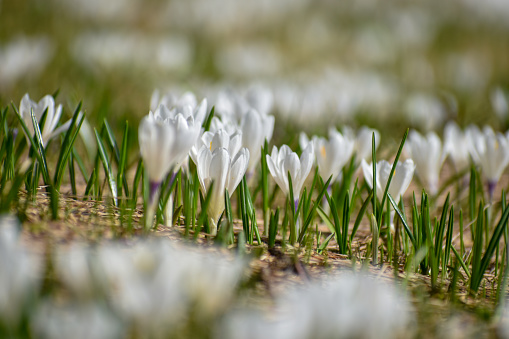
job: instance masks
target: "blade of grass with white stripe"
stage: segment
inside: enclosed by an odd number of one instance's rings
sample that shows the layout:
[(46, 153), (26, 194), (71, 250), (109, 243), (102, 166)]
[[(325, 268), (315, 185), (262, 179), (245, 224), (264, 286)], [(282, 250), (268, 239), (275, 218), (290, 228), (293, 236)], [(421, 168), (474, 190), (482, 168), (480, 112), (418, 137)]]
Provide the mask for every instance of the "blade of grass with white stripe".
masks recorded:
[(270, 219), (269, 230), (268, 247), (271, 248), (275, 247), (275, 242), (278, 229), (278, 225), (280, 209), (279, 210), (279, 206), (274, 213), (273, 212)]
[(502, 235), (507, 227), (507, 223), (509, 219), (509, 205), (506, 205), (503, 213), (493, 233), (487, 248), (481, 261), (476, 271), (472, 270), (471, 290), (476, 293), (478, 290), (482, 279), (488, 267), (497, 245), (500, 241)]
[(305, 232), (306, 232), (314, 217), (317, 208), (320, 204), (323, 197), (327, 191), (327, 189), (332, 179), (332, 174), (328, 179), (326, 183), (324, 185), (321, 177), (320, 180), (323, 184), (321, 190), (316, 198), (310, 211), (305, 221), (301, 231), (299, 235), (299, 242), (302, 246), (302, 242), (304, 238)]
[[(382, 209), (385, 204), (387, 197), (390, 185), (396, 169), (397, 164), (401, 155), (406, 140), (409, 132), (409, 129), (407, 129), (404, 134), (397, 153), (390, 172), (384, 192), (380, 205)], [(377, 223), (379, 227), (380, 227), (382, 215), (384, 215), (383, 214), (382, 210), (377, 217)], [(373, 134), (373, 144), (374, 142), (374, 132)], [(375, 183), (373, 185), (375, 188)], [(374, 174), (376, 173), (375, 171)]]
[(213, 106), (206, 119), (203, 125), (204, 132), (205, 131), (209, 131), (211, 123), (212, 120), (215, 114), (215, 106)]
[[(128, 154), (127, 150), (128, 150), (129, 126), (128, 122), (126, 119), (124, 130), (122, 142), (122, 146), (120, 152), (120, 159), (118, 167), (117, 180), (117, 185), (118, 193), (120, 196), (123, 194), (122, 189), (123, 188), (125, 198), (129, 197), (129, 190), (126, 175), (127, 158)], [(123, 185), (118, 184), (122, 181)]]
[[(56, 167), (56, 171), (54, 177), (55, 186), (57, 190), (59, 190), (67, 162), (70, 155), (73, 150), (74, 144), (79, 133), (79, 131), (84, 121), (85, 117), (83, 113), (79, 119), (81, 105), (81, 101), (77, 107), (75, 111), (71, 120), (71, 123), (64, 137), (58, 159)], [(76, 124), (78, 118), (79, 121), (76, 127)]]
[[(105, 118), (103, 121), (104, 130), (109, 146), (111, 149), (113, 154), (113, 158), (118, 167), (118, 174), (117, 183), (118, 187), (117, 191), (119, 196), (122, 195), (122, 190), (119, 186), (123, 185), (125, 192), (129, 192), (127, 180), (124, 173), (124, 169), (122, 166), (121, 152), (111, 127)], [(124, 140), (126, 140), (128, 131), (128, 122), (126, 121), (123, 138), (123, 143), (122, 147), (124, 148)], [(127, 143), (125, 143), (125, 147), (127, 147)], [(125, 167), (125, 163), (123, 166)]]
[(102, 139), (96, 129), (94, 127), (94, 130), (98, 147), (99, 155), (100, 159), (103, 164), (104, 169), (110, 190), (112, 194), (114, 205), (118, 207), (118, 200), (117, 187), (114, 176), (112, 170), (111, 164), (109, 161)]
[(263, 232), (264, 236), (268, 236), (270, 231), (268, 223), (270, 222), (269, 194), (268, 181), (268, 168), (267, 164), (266, 155), (268, 152), (268, 143), (266, 139), (262, 147), (261, 156), (261, 170), (262, 192), (262, 206), (263, 210), (264, 230)]

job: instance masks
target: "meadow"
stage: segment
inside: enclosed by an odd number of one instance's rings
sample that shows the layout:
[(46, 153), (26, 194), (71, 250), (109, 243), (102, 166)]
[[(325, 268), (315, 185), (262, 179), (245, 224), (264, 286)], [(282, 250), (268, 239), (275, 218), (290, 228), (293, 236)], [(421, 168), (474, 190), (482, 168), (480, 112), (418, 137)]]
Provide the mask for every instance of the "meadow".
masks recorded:
[(508, 191), (509, 124), (509, 6), (498, 0), (482, 3), (466, 0), (421, 3), (362, 1), (351, 4), (321, 1), (140, 1), (23, 0), (0, 3), (0, 287), (0, 336), (12, 338), (280, 338), (509, 337), (507, 308), (509, 213)]

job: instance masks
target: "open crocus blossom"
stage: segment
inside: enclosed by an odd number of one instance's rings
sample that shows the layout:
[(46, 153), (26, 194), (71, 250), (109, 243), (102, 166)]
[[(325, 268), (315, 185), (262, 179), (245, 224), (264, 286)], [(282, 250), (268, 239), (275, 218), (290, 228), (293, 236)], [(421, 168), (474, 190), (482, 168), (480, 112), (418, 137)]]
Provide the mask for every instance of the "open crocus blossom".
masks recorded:
[(203, 145), (209, 148), (211, 152), (220, 147), (227, 149), (229, 154), (233, 156), (237, 154), (240, 149), (242, 145), (242, 134), (236, 131), (231, 134), (226, 129), (220, 129), (214, 133), (209, 131), (204, 132), (201, 137), (197, 140), (196, 144), (192, 147), (189, 153), (190, 157), (196, 165), (198, 162), (198, 153), (201, 149)]
[(293, 189), (294, 197), (298, 199), (304, 183), (312, 167), (313, 161), (313, 147), (310, 143), (304, 150), (300, 158), (299, 158), (297, 154), (291, 150), (289, 146), (284, 145), (278, 150), (276, 146), (273, 147), (271, 155), (266, 155), (268, 168), (272, 176), (277, 184), (286, 195), (288, 196), (290, 192), (288, 178), (288, 173), (290, 173)]
[(423, 136), (417, 132), (412, 130), (409, 135), (407, 147), (412, 158), (415, 162), (416, 171), (422, 183), (432, 196), (438, 192), (439, 176), (444, 159), (441, 140), (434, 132), (430, 132), (425, 136)]
[(320, 176), (325, 180), (332, 176), (331, 183), (337, 178), (345, 165), (351, 158), (354, 148), (354, 141), (338, 132), (336, 129), (331, 128), (329, 131), (329, 141), (324, 138), (316, 137), (313, 138), (313, 144)]
[(470, 160), (471, 147), (472, 143), (469, 139), (468, 133), (463, 132), (455, 122), (451, 121), (445, 126), (444, 131), (444, 157), (450, 157), (454, 166), (456, 171), (459, 172), (463, 170), (469, 166)]
[[(219, 218), (225, 207), (225, 189), (227, 189), (230, 196), (231, 196), (242, 179), (247, 169), (250, 155), (248, 149), (244, 148), (240, 149), (237, 154), (230, 154), (226, 148), (218, 147), (212, 150), (213, 142), (210, 147), (203, 146), (198, 153), (197, 162), (197, 172), (201, 189), (205, 196), (208, 192), (213, 181), (211, 197), (207, 212), (209, 217), (210, 231), (211, 236), (217, 234), (217, 225)], [(219, 141), (220, 137), (213, 141)]]
[(54, 98), (50, 95), (46, 95), (38, 102), (33, 101), (30, 99), (28, 94), (25, 94), (22, 99), (20, 104), (19, 111), (20, 116), (22, 117), (29, 130), (32, 135), (35, 133), (31, 116), (32, 109), (37, 121), (40, 122), (44, 113), (47, 111), (44, 126), (41, 132), (44, 145), (53, 137), (66, 130), (70, 124), (70, 120), (58, 128), (56, 128), (62, 112), (62, 105), (55, 106)]
[(496, 185), (499, 180), (502, 173), (509, 163), (509, 142), (507, 136), (501, 133), (495, 133), (492, 128), (485, 126), (482, 133), (477, 127), (473, 126), (466, 131), (469, 135), (472, 146), (471, 150), (474, 161), (481, 166), (483, 174), (487, 180), (489, 195), (491, 199)]
[(261, 154), (261, 148), (266, 140), (269, 141), (272, 137), (274, 126), (274, 116), (268, 115), (264, 115), (253, 109), (249, 109), (244, 115), (240, 123), (240, 128), (242, 132), (242, 146), (248, 148), (251, 154), (248, 169), (249, 173), (252, 173), (255, 167), (260, 160)]
[[(415, 168), (415, 165), (412, 159), (407, 159), (404, 163), (398, 162), (388, 191), (397, 204), (399, 202), (400, 196), (404, 194), (411, 182)], [(377, 185), (376, 190), (378, 199), (382, 200), (387, 184), (393, 164), (383, 160), (377, 163), (376, 170), (376, 181)], [(368, 164), (365, 160), (362, 160), (361, 165), (365, 180), (370, 187), (373, 188), (373, 168), (372, 164)]]

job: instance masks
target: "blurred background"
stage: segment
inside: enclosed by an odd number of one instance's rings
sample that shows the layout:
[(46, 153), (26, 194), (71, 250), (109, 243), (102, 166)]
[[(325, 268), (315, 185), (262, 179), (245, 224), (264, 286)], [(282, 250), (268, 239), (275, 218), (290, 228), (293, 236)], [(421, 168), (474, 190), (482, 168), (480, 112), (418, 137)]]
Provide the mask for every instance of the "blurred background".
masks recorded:
[(214, 103), (214, 93), (227, 89), (242, 92), (254, 87), (271, 94), (277, 125), (290, 123), (308, 130), (318, 129), (328, 124), (366, 124), (385, 130), (401, 130), (410, 126), (422, 131), (440, 129), (448, 119), (456, 119), (461, 125), (490, 123), (497, 129), (506, 129), (509, 80), (509, 3), (505, 0), (461, 0), (441, 1), (365, 0), (347, 1), (321, 0), (170, 0), (0, 0), (0, 101), (3, 107), (13, 101), (17, 105), (25, 92), (37, 100), (46, 94), (60, 90), (58, 101), (64, 103), (67, 116), (81, 99), (93, 124), (107, 117), (112, 125), (121, 124), (127, 119), (133, 127), (149, 109), (150, 97), (154, 89), (182, 92), (190, 90)]

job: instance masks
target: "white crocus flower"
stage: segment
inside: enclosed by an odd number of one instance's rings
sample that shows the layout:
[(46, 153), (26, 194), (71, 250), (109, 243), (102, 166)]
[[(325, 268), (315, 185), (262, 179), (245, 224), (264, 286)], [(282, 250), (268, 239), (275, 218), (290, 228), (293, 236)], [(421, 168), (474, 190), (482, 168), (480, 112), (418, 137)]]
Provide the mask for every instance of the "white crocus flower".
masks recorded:
[(496, 185), (505, 169), (509, 163), (509, 142), (507, 136), (501, 133), (495, 133), (491, 127), (485, 126), (482, 132), (476, 127), (470, 127), (468, 130), (469, 137), (472, 143), (472, 156), (475, 162), (481, 166), (483, 174), (487, 180), (489, 194), (491, 199)]
[(45, 111), (47, 111), (44, 126), (41, 132), (44, 145), (52, 138), (62, 132), (68, 129), (71, 121), (66, 122), (66, 123), (58, 128), (56, 128), (62, 112), (62, 105), (55, 106), (54, 98), (50, 95), (45, 96), (38, 102), (32, 101), (26, 93), (22, 99), (20, 104), (19, 111), (20, 116), (22, 117), (32, 136), (33, 136), (35, 132), (31, 116), (31, 111), (32, 109), (38, 123), (40, 122)]
[(197, 163), (197, 172), (202, 192), (207, 195), (212, 182), (214, 182), (212, 196), (208, 208), (208, 212), (211, 229), (210, 230), (211, 235), (217, 234), (217, 223), (221, 214), (225, 208), (224, 199), (225, 189), (228, 189), (229, 195), (231, 196), (246, 172), (250, 156), (248, 148), (242, 148), (236, 155), (230, 154), (228, 150), (222, 147), (219, 147), (212, 151), (211, 148), (203, 145), (198, 154)]
[(197, 165), (198, 153), (201, 150), (202, 146), (208, 147), (212, 152), (219, 147), (227, 148), (229, 155), (235, 156), (241, 148), (242, 144), (242, 134), (236, 131), (231, 134), (225, 129), (220, 129), (214, 133), (209, 131), (204, 132), (201, 137), (197, 140), (196, 144), (192, 147), (189, 153), (191, 160)]
[(407, 143), (407, 147), (412, 158), (415, 162), (416, 171), (422, 183), (431, 195), (435, 195), (438, 191), (440, 171), (444, 160), (441, 139), (433, 132), (429, 132), (425, 137), (413, 130), (410, 133)]
[(272, 137), (274, 126), (274, 116), (268, 115), (263, 115), (251, 108), (243, 117), (240, 124), (240, 128), (242, 132), (242, 145), (250, 150), (250, 159), (248, 169), (249, 173), (252, 174), (256, 165), (257, 165), (260, 160), (261, 154), (261, 148), (264, 144), (265, 140), (269, 141)]
[(317, 161), (318, 169), (320, 175), (325, 181), (332, 175), (331, 183), (338, 177), (346, 163), (350, 160), (354, 149), (354, 141), (343, 135), (334, 129), (329, 129), (329, 140), (324, 139), (326, 138), (314, 137), (313, 140), (314, 148)]
[(152, 94), (150, 101), (150, 110), (154, 111), (161, 105), (168, 107), (183, 107), (188, 105), (194, 107), (197, 105), (197, 100), (195, 95), (191, 92), (186, 92), (180, 97), (173, 91), (169, 91), (164, 95), (161, 96), (160, 92), (156, 89)]
[(490, 98), (492, 107), (499, 120), (504, 121), (506, 121), (509, 113), (509, 105), (508, 100), (503, 90), (499, 87), (496, 87), (491, 93)]
[(313, 152), (314, 150), (314, 148), (312, 140), (308, 137), (306, 133), (302, 132), (299, 135), (299, 145), (301, 150), (307, 149), (306, 148), (307, 146), (311, 144), (313, 148)]
[(42, 263), (39, 257), (31, 253), (22, 243), (20, 236), (20, 227), (17, 220), (12, 216), (0, 216), (0, 321), (1, 323), (16, 326), (21, 319), (23, 312), (27, 310), (26, 307), (30, 307), (30, 301), (37, 293), (41, 280), (41, 273)]
[(290, 173), (293, 189), (294, 196), (297, 200), (300, 196), (303, 185), (311, 169), (313, 162), (313, 148), (311, 144), (304, 149), (300, 158), (296, 153), (291, 150), (289, 146), (284, 145), (278, 150), (276, 146), (273, 147), (271, 155), (266, 154), (268, 168), (275, 181), (284, 193), (288, 196), (290, 193), (288, 178), (288, 173)]
[(180, 114), (186, 119), (193, 117), (194, 123), (201, 126), (205, 118), (207, 111), (207, 99), (203, 99), (200, 105), (196, 105), (186, 104), (179, 106), (168, 106), (164, 104), (160, 104), (154, 112), (153, 110), (155, 116), (163, 120), (170, 119), (174, 119)]
[[(190, 116), (186, 120), (182, 114), (177, 114), (174, 119), (164, 119), (159, 115), (153, 114), (151, 111), (148, 116), (144, 117), (139, 127), (139, 136), (140, 150), (150, 181), (150, 197), (149, 206), (146, 218), (148, 226), (151, 223), (157, 202), (158, 192), (160, 186), (164, 178), (172, 168), (176, 169), (184, 162), (191, 148), (195, 144), (200, 132), (201, 126), (194, 123), (194, 117)], [(171, 223), (172, 217), (171, 213), (172, 207), (171, 198), (168, 204), (165, 218), (167, 224)]]
[[(412, 159), (407, 159), (404, 163), (399, 162), (397, 163), (395, 172), (388, 191), (394, 199), (397, 204), (400, 200), (400, 196), (404, 194), (411, 182), (415, 168), (415, 165)], [(383, 160), (377, 163), (376, 168), (376, 179), (377, 184), (376, 191), (378, 199), (382, 200), (393, 164)], [(368, 185), (373, 189), (373, 167), (371, 163), (369, 164), (364, 160), (362, 160), (361, 165), (365, 179)]]
[(375, 132), (375, 149), (380, 145), (380, 134), (378, 130), (374, 129), (364, 126), (363, 126), (355, 133), (352, 128), (346, 127), (343, 130), (343, 134), (344, 136), (355, 140), (354, 152), (356, 157), (356, 163), (359, 164), (362, 159), (369, 160), (372, 156), (372, 137)]
[(471, 144), (472, 146), (471, 139), (470, 141), (468, 133), (462, 131), (459, 127), (455, 122), (451, 121), (445, 126), (444, 131), (444, 157), (449, 156), (452, 161), (455, 168), (458, 173), (468, 167), (470, 162)]

